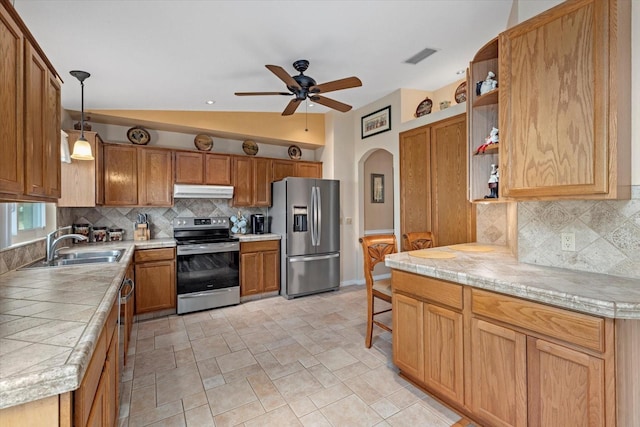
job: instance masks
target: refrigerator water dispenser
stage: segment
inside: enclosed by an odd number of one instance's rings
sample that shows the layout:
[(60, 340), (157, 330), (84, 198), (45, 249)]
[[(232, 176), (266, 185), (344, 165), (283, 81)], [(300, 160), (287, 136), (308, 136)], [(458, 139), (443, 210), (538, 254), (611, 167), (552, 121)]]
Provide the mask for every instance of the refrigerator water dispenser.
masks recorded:
[(306, 206), (293, 206), (293, 232), (308, 232), (307, 223), (308, 210)]

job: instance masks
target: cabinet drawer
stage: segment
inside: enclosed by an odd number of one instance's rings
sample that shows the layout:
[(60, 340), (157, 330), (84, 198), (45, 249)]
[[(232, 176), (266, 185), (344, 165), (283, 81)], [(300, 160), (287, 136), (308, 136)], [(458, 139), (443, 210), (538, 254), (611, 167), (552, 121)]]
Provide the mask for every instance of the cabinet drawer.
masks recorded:
[(135, 263), (143, 262), (154, 261), (166, 260), (170, 260), (174, 259), (174, 248), (164, 248), (160, 249), (153, 249), (135, 250)]
[(462, 289), (462, 285), (452, 283), (407, 272), (396, 270), (392, 270), (392, 287), (394, 292), (402, 292), (406, 294), (454, 308), (458, 309), (462, 309), (463, 304)]
[(604, 319), (528, 301), (480, 290), (472, 289), (472, 313), (477, 314), (552, 337), (597, 351), (604, 352), (604, 332), (605, 324)]
[(266, 241), (246, 242), (241, 242), (241, 253), (258, 252), (275, 250), (279, 250), (279, 240), (264, 240)]

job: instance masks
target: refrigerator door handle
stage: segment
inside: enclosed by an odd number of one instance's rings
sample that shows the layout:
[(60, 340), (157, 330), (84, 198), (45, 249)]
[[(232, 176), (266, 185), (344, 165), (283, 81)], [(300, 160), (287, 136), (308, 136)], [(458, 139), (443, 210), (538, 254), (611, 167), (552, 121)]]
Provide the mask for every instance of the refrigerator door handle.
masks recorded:
[(315, 202), (315, 187), (311, 187), (311, 193), (310, 208), (311, 206), (310, 212), (311, 210), (309, 217), (310, 217), (309, 224), (311, 239), (311, 244), (312, 246), (316, 246), (315, 234), (315, 209), (316, 211)]
[(319, 256), (307, 256), (293, 257), (289, 257), (288, 260), (290, 263), (299, 262), (314, 261), (319, 260), (323, 260), (335, 258), (340, 256), (339, 252), (334, 254)]
[(321, 239), (322, 217), (322, 201), (321, 196), (320, 187), (315, 187), (316, 193), (316, 215), (317, 219), (316, 224), (316, 245), (319, 246), (321, 245)]

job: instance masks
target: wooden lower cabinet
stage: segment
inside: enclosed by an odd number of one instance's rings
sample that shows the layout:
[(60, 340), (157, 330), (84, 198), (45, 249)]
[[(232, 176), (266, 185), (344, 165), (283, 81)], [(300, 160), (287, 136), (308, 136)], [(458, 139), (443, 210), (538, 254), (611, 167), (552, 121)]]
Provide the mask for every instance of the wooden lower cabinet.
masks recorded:
[(268, 241), (246, 242), (241, 242), (240, 257), (240, 289), (241, 297), (249, 296), (269, 292), (279, 291), (280, 279), (280, 271), (279, 241), (275, 240)]
[(161, 249), (155, 249), (137, 250), (134, 255), (135, 261), (135, 313), (139, 314), (168, 309), (176, 308), (176, 269), (175, 248), (163, 248)]
[[(558, 426), (606, 426), (627, 425), (639, 415), (634, 405), (622, 411), (615, 402), (630, 402), (631, 393), (619, 374), (616, 382), (616, 361), (629, 360), (628, 345), (614, 342), (614, 321), (440, 280), (393, 269), (393, 359), (403, 375), (480, 425), (493, 426)], [(623, 363), (625, 369), (629, 370), (629, 363)]]
[(528, 392), (528, 423), (529, 427), (558, 426), (605, 426), (605, 373), (603, 360), (544, 340), (529, 337), (527, 342)]
[(97, 343), (80, 387), (74, 392), (73, 407), (74, 426), (114, 426), (118, 418), (119, 389), (118, 338), (117, 327), (119, 308), (118, 300), (116, 299)]
[(471, 409), (480, 419), (494, 426), (527, 426), (526, 371), (526, 336), (518, 332), (474, 318), (471, 324), (471, 379), (470, 383), (471, 389)]

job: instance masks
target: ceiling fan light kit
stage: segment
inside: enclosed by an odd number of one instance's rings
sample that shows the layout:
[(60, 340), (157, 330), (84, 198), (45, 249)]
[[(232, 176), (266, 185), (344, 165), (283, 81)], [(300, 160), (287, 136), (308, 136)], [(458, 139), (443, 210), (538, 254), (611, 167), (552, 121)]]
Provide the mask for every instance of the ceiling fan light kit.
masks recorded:
[(255, 96), (272, 95), (295, 96), (285, 108), (282, 115), (292, 115), (296, 110), (302, 101), (307, 99), (330, 108), (343, 112), (349, 111), (352, 107), (349, 105), (323, 96), (318, 94), (339, 90), (362, 86), (360, 79), (356, 77), (350, 77), (321, 84), (317, 84), (313, 78), (304, 74), (309, 65), (309, 61), (305, 60), (298, 60), (293, 63), (294, 69), (300, 73), (294, 76), (290, 76), (282, 67), (275, 65), (265, 65), (269, 70), (284, 82), (289, 92), (236, 92), (235, 95), (240, 96)]

